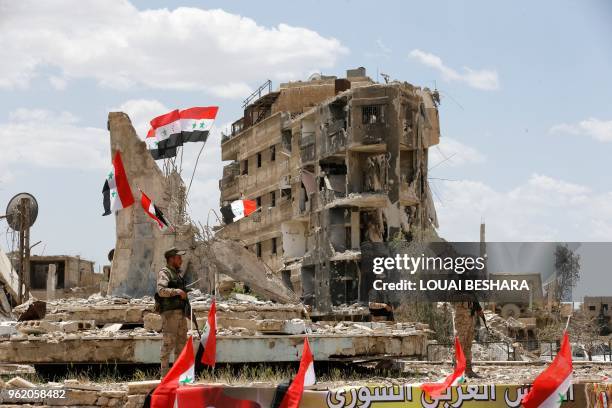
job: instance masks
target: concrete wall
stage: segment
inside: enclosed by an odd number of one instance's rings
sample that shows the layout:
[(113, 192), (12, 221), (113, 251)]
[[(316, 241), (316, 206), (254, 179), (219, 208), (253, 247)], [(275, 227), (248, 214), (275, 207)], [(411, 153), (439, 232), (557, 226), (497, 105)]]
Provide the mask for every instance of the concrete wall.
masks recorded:
[[(136, 201), (133, 206), (119, 211), (116, 217), (116, 242), (108, 289), (109, 294), (134, 296), (153, 295), (155, 290), (157, 272), (165, 265), (164, 252), (169, 248), (175, 246), (189, 251), (184, 261), (184, 267), (188, 272), (188, 281), (203, 278), (196, 286), (205, 291), (209, 291), (208, 271), (195, 251), (190, 250), (195, 247), (194, 231), (192, 227), (186, 223), (183, 200), (185, 187), (178, 173), (172, 173), (166, 178), (135, 131), (128, 116), (121, 112), (110, 112), (109, 117), (109, 125), (111, 144), (111, 156), (117, 151), (121, 151), (124, 167)], [(141, 207), (138, 186), (148, 195), (162, 211), (169, 221), (176, 227), (175, 231), (161, 232), (157, 226), (146, 214)]]

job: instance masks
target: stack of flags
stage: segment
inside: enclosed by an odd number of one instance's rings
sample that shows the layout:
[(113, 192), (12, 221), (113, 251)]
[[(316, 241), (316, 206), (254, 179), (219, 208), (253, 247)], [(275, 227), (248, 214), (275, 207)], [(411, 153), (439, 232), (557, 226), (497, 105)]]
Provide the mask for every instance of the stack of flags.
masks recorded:
[(155, 160), (171, 158), (176, 156), (177, 152), (177, 148), (188, 142), (206, 142), (218, 111), (218, 106), (212, 106), (210, 107), (195, 107), (179, 111), (178, 109), (157, 117), (150, 121), (151, 127), (147, 134), (145, 141), (152, 156)]

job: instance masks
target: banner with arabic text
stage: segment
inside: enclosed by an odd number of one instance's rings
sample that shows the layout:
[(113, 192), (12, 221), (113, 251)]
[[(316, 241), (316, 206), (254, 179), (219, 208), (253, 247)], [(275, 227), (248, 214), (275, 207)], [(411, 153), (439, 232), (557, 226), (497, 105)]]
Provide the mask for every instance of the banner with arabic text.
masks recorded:
[[(432, 399), (422, 393), (418, 385), (406, 385), (398, 386), (357, 386), (345, 387), (328, 390), (305, 390), (300, 408), (401, 408), (415, 407), (426, 408), (438, 408), (442, 407), (465, 408), (479, 407), (519, 408), (522, 397), (528, 392), (529, 385), (465, 385), (453, 387), (439, 397)], [(265, 408), (272, 406), (275, 392), (274, 387), (236, 387), (212, 385), (193, 385), (179, 388), (177, 394), (178, 408), (200, 408), (207, 407), (230, 408), (234, 407)], [(597, 400), (601, 398), (601, 390), (607, 391), (606, 385), (586, 384), (574, 384), (566, 395), (560, 396), (563, 408), (572, 408), (599, 407)]]

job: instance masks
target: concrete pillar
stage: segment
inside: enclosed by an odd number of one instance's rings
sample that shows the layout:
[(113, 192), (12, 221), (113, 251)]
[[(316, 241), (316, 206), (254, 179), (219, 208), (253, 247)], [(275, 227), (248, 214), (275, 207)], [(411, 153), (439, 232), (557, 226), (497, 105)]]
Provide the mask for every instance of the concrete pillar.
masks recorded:
[(56, 299), (57, 274), (57, 268), (56, 264), (49, 264), (48, 267), (47, 277), (46, 290), (46, 300), (52, 300)]
[(360, 249), (360, 211), (352, 211), (351, 214), (351, 249), (358, 250)]

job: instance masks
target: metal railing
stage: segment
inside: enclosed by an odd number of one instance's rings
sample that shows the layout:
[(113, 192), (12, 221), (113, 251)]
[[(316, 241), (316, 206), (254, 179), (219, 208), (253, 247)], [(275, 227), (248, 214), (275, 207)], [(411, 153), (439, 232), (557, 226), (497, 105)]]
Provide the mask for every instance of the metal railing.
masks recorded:
[[(272, 91), (272, 83), (269, 79), (263, 84), (248, 97), (243, 101), (243, 108), (246, 108), (253, 100), (258, 99), (262, 96)], [(267, 92), (265, 92), (266, 90), (267, 88)]]

